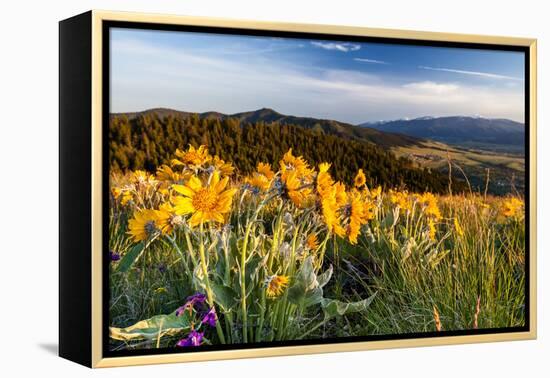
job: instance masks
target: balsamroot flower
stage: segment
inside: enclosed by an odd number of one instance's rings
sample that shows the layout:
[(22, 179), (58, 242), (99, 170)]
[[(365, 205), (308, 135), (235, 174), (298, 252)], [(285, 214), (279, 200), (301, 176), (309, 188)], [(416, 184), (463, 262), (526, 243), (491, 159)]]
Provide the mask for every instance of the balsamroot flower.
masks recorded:
[(144, 171), (140, 170), (137, 170), (133, 172), (132, 177), (133, 181), (137, 184), (142, 185), (152, 184), (157, 183), (157, 182), (154, 176)]
[(266, 278), (266, 295), (271, 298), (277, 297), (281, 295), (289, 284), (289, 276), (284, 276), (274, 275)]
[(521, 211), (524, 204), (522, 200), (518, 198), (514, 197), (511, 197), (503, 202), (501, 209), (501, 214), (507, 218), (514, 217), (521, 215)]
[(309, 166), (307, 162), (301, 156), (295, 157), (292, 153), (292, 147), (285, 154), (280, 162), (280, 168), (282, 173), (289, 171), (296, 171), (299, 176), (305, 178), (310, 179), (313, 173), (313, 171)]
[(372, 200), (378, 199), (381, 196), (382, 190), (381, 186), (377, 186), (376, 188), (370, 190), (369, 194)]
[(170, 166), (166, 165), (162, 165), (157, 169), (156, 173), (156, 176), (159, 181), (177, 182), (185, 178), (181, 174), (174, 171)]
[(165, 203), (160, 206), (156, 213), (157, 216), (156, 223), (157, 226), (164, 235), (171, 234), (176, 227), (183, 224), (183, 220), (181, 216), (175, 213), (175, 209), (170, 203)]
[(395, 205), (399, 207), (400, 211), (406, 212), (407, 211), (411, 210), (411, 205), (410, 198), (407, 192), (401, 192), (390, 190), (389, 194), (390, 202)]
[(245, 179), (245, 183), (260, 191), (266, 191), (270, 188), (271, 182), (275, 174), (271, 169), (270, 165), (260, 162), (257, 166), (257, 172), (255, 172), (250, 176)]
[(360, 234), (361, 226), (365, 224), (374, 217), (373, 210), (374, 212), (374, 206), (368, 198), (362, 196), (360, 192), (354, 190), (350, 195), (350, 208), (349, 223), (347, 232), (349, 241), (352, 244), (357, 244), (357, 239)]
[(345, 236), (345, 229), (341, 225), (340, 220), (340, 216), (339, 212), (341, 207), (337, 198), (337, 188), (334, 184), (325, 193), (321, 198), (321, 208), (323, 217), (327, 228), (329, 232), (333, 232), (337, 235), (341, 237)]
[(306, 242), (307, 248), (311, 250), (316, 250), (319, 246), (319, 244), (317, 236), (315, 234), (311, 234), (307, 237)]
[(268, 190), (270, 186), (270, 182), (265, 176), (257, 174), (258, 173), (253, 173), (252, 176), (245, 178), (245, 183), (257, 191), (266, 191)]
[(157, 219), (157, 211), (148, 209), (144, 209), (142, 210), (137, 210), (134, 214), (134, 218), (128, 221), (128, 225), (129, 229), (128, 234), (131, 235), (135, 242), (138, 242), (147, 240), (158, 230), (155, 223)]
[(441, 214), (438, 206), (437, 199), (431, 192), (427, 192), (419, 196), (418, 202), (424, 206), (425, 211), (426, 215), (432, 217), (436, 220), (441, 220)]
[(312, 192), (311, 188), (305, 187), (306, 184), (302, 177), (299, 176), (299, 172), (293, 170), (284, 172), (281, 177), (284, 184), (285, 184), (286, 194), (296, 207), (300, 208), (306, 205), (310, 197)]
[(237, 190), (235, 189), (226, 189), (228, 182), (228, 176), (221, 180), (218, 172), (214, 171), (211, 177), (209, 184), (205, 187), (198, 177), (194, 176), (184, 185), (172, 185), (173, 189), (182, 195), (174, 198), (174, 205), (176, 214), (180, 215), (193, 214), (189, 220), (189, 225), (193, 227), (206, 222), (212, 222), (225, 223), (224, 215), (230, 211), (233, 197)]
[(264, 175), (267, 179), (272, 180), (275, 175), (275, 174), (272, 170), (270, 164), (266, 163), (259, 162), (257, 165), (257, 172), (260, 174)]
[(215, 155), (212, 163), (215, 168), (220, 174), (224, 176), (228, 176), (232, 175), (235, 169), (232, 164), (223, 160), (216, 155)]
[(133, 195), (131, 189), (126, 187), (127, 188), (114, 188), (112, 189), (113, 197), (116, 199), (120, 199), (120, 204), (125, 205), (129, 202), (133, 200)]
[(301, 156), (296, 157), (292, 155), (292, 149), (289, 149), (280, 162), (281, 181), (284, 185), (285, 193), (297, 208), (302, 208), (308, 204), (312, 198), (313, 171)]
[(332, 165), (329, 163), (321, 163), (319, 166), (319, 172), (317, 176), (317, 190), (320, 196), (325, 195), (327, 190), (329, 190), (334, 183), (333, 179), (328, 171)]
[(198, 332), (194, 330), (192, 330), (187, 336), (187, 337), (178, 341), (176, 345), (179, 347), (193, 347), (200, 346), (202, 342), (204, 336), (204, 332)]
[(340, 209), (347, 201), (347, 195), (345, 186), (341, 182), (334, 183), (334, 181), (328, 172), (330, 165), (329, 163), (323, 163), (319, 165), (319, 172), (317, 176), (317, 191), (319, 196), (321, 208), (324, 221), (329, 232), (333, 232), (337, 235), (343, 237), (345, 234), (345, 229), (341, 226), (340, 219)]
[(359, 169), (354, 179), (354, 184), (356, 188), (360, 188), (364, 186), (366, 183), (366, 177), (362, 169)]
[(207, 146), (201, 145), (197, 150), (191, 145), (189, 145), (189, 149), (186, 151), (182, 151), (177, 148), (175, 154), (177, 158), (171, 161), (172, 166), (188, 165), (195, 166), (200, 166), (212, 160), (212, 157), (209, 155)]

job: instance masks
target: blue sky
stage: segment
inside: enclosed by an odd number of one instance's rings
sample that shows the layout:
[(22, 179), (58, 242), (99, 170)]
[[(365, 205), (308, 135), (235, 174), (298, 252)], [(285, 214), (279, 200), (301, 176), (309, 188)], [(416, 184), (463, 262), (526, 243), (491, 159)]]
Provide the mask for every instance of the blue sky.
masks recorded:
[(355, 124), (370, 121), (427, 116), (468, 115), (524, 121), (524, 53), (482, 50), (297, 39), (141, 30), (116, 28), (111, 30), (111, 112), (137, 111), (157, 107), (164, 107), (194, 112), (217, 111), (228, 114), (268, 107), (285, 114), (334, 119)]

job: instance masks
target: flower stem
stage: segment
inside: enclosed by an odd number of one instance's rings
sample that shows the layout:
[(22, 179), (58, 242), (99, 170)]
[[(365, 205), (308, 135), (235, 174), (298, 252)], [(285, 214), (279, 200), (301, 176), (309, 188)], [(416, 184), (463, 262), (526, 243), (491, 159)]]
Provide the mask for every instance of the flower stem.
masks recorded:
[[(208, 270), (206, 262), (206, 258), (204, 245), (203, 234), (203, 221), (200, 224), (200, 240), (199, 251), (202, 269), (203, 270), (204, 280), (206, 288), (207, 293), (208, 301), (211, 307), (214, 307), (214, 303), (212, 291), (208, 275)], [(226, 343), (224, 335), (218, 320), (216, 323), (216, 330), (221, 343), (224, 344)]]

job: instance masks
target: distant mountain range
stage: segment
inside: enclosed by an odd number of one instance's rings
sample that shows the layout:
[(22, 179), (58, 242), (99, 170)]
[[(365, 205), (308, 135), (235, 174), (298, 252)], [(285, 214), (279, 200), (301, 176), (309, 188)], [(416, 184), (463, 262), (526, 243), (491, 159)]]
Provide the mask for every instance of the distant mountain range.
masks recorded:
[(130, 119), (140, 116), (152, 115), (153, 114), (161, 118), (169, 116), (187, 118), (196, 114), (200, 119), (217, 119), (221, 120), (229, 118), (236, 119), (241, 123), (248, 123), (253, 124), (259, 122), (271, 123), (275, 122), (288, 125), (297, 125), (312, 130), (349, 139), (372, 143), (387, 148), (398, 146), (408, 146), (415, 145), (421, 142), (418, 138), (400, 134), (378, 130), (368, 126), (358, 126), (333, 120), (294, 116), (282, 114), (270, 108), (264, 108), (253, 111), (243, 112), (232, 114), (225, 114), (213, 111), (201, 113), (195, 113), (164, 108), (155, 108), (139, 112), (121, 113), (114, 113), (110, 116), (117, 116), (124, 115)]
[[(240, 156), (236, 163), (244, 173), (255, 167), (255, 161), (270, 161), (293, 145), (312, 162), (333, 161), (340, 172), (339, 180), (349, 179), (352, 171), (362, 166), (369, 169), (376, 182), (390, 184), (400, 180), (421, 189), (425, 183), (434, 189), (446, 186), (446, 179), (438, 176), (446, 173), (448, 154), (463, 167), (475, 188), (484, 188), (487, 168), (491, 169), (490, 192), (500, 194), (511, 191), (510, 177), (518, 177), (514, 187), (522, 189), (521, 173), (524, 168), (524, 125), (510, 120), (460, 116), (448, 117), (428, 117), (364, 123), (355, 125), (334, 120), (286, 115), (269, 108), (231, 114), (226, 114), (214, 111), (197, 113), (164, 108), (155, 108), (139, 112), (111, 113), (111, 148), (114, 152), (112, 164), (115, 169), (147, 169), (152, 170), (171, 156), (174, 150), (190, 143), (204, 143), (218, 150), (224, 160), (233, 161), (235, 154)], [(456, 176), (458, 186), (463, 178)], [(152, 145), (146, 141), (156, 141)]]
[(380, 131), (406, 135), (418, 138), (429, 139), (451, 144), (466, 145), (481, 145), (485, 144), (494, 145), (510, 145), (520, 147), (524, 147), (525, 137), (525, 125), (521, 123), (506, 119), (492, 119), (480, 117), (454, 116), (447, 117), (424, 117), (412, 119), (404, 119), (388, 121), (372, 122), (366, 122), (359, 126), (376, 129)]

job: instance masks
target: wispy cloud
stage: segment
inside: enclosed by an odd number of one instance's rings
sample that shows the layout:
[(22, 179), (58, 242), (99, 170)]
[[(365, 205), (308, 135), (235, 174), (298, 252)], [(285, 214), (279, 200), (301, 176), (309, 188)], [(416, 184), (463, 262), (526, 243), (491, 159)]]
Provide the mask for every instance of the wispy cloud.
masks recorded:
[(418, 68), (426, 70), (438, 71), (445, 72), (455, 73), (467, 75), (477, 76), (489, 78), (494, 79), (502, 79), (518, 81), (524, 80), (521, 78), (504, 75), (492, 73), (473, 71), (455, 69), (447, 68), (436, 67), (422, 66), (418, 66)]
[(134, 111), (160, 106), (199, 112), (213, 110), (230, 113), (266, 107), (270, 107), (286, 114), (336, 119), (352, 123), (358, 123), (370, 120), (416, 117), (428, 114), (434, 115), (483, 114), (493, 117), (523, 120), (523, 88), (502, 88), (447, 81), (422, 81), (410, 76), (409, 81), (389, 80), (387, 76), (346, 69), (337, 69), (326, 67), (304, 67), (279, 59), (266, 58), (260, 54), (243, 56), (222, 53), (218, 50), (206, 51), (201, 46), (193, 48), (176, 48), (153, 43), (143, 39), (129, 39), (113, 38), (112, 44), (112, 76), (111, 111)]
[(379, 64), (390, 64), (384, 61), (371, 59), (363, 58), (354, 58), (355, 61), (366, 63)]
[(311, 45), (320, 48), (327, 50), (335, 50), (343, 52), (356, 51), (360, 50), (361, 46), (357, 44), (349, 43), (324, 42), (312, 41), (311, 40)]

